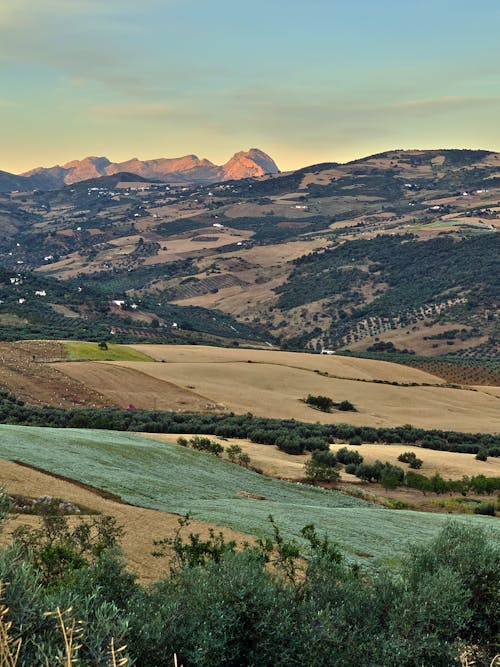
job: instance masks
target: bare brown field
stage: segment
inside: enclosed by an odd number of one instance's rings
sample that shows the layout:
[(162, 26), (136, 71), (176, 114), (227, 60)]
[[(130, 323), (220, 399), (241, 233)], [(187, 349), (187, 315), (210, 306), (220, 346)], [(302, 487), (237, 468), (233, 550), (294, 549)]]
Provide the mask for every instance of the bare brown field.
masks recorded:
[(33, 405), (51, 405), (63, 407), (85, 406), (105, 407), (113, 404), (100, 391), (80, 382), (46, 363), (40, 363), (38, 359), (61, 358), (61, 344), (53, 341), (22, 341), (17, 343), (0, 343), (0, 384), (17, 397)]
[(205, 412), (216, 408), (211, 400), (189, 389), (170, 382), (165, 379), (156, 379), (135, 369), (95, 362), (61, 362), (53, 365), (74, 380), (87, 387), (98, 387), (100, 393), (109, 399), (117, 406), (125, 408), (132, 404), (138, 408), (185, 412)]
[(420, 370), (388, 362), (332, 355), (323, 355), (273, 350), (261, 350), (241, 348), (222, 348), (209, 346), (175, 345), (148, 345), (140, 344), (127, 346), (141, 351), (154, 359), (171, 363), (203, 363), (252, 362), (315, 371), (327, 372), (334, 376), (352, 379), (394, 381), (408, 383), (412, 382), (436, 384), (442, 384), (442, 379)]
[[(144, 583), (155, 581), (167, 572), (167, 564), (165, 560), (152, 557), (153, 541), (173, 535), (178, 526), (178, 515), (132, 506), (102, 497), (98, 490), (94, 491), (36, 470), (8, 461), (0, 461), (0, 484), (8, 493), (25, 495), (29, 497), (52, 496), (87, 507), (100, 513), (114, 517), (119, 525), (124, 527), (125, 533), (121, 541), (128, 568), (139, 575), (140, 580)], [(202, 538), (206, 539), (211, 527), (223, 533), (226, 539), (233, 539), (240, 543), (250, 538), (234, 531), (198, 521), (192, 520), (188, 532), (200, 533)], [(9, 518), (0, 537), (0, 544), (8, 543), (12, 531), (20, 525), (38, 526), (41, 522), (37, 516), (19, 515), (15, 518)]]
[[(103, 387), (109, 385), (109, 367), (129, 368), (128, 386), (114, 384), (111, 388), (114, 399), (122, 405), (128, 401), (139, 407), (150, 407), (156, 393), (166, 391), (166, 385), (157, 383), (171, 383), (179, 393), (192, 391), (207, 404), (214, 404), (220, 410), (241, 413), (251, 412), (259, 416), (296, 419), (313, 422), (335, 423), (348, 422), (356, 425), (393, 426), (409, 423), (426, 429), (437, 428), (474, 432), (498, 432), (500, 428), (500, 415), (497, 396), (480, 391), (446, 388), (442, 386), (396, 386), (372, 382), (377, 379), (389, 382), (427, 382), (438, 385), (439, 379), (419, 370), (399, 365), (371, 360), (258, 350), (227, 349), (198, 346), (157, 346), (139, 345), (134, 347), (166, 363), (142, 362), (91, 362), (80, 372), (74, 364), (57, 366), (71, 373), (85, 373), (77, 378), (105, 393)], [(334, 401), (350, 400), (359, 412), (343, 412), (321, 413), (304, 404), (303, 400), (309, 393), (330, 396)], [(157, 396), (157, 408), (169, 404), (168, 394)]]

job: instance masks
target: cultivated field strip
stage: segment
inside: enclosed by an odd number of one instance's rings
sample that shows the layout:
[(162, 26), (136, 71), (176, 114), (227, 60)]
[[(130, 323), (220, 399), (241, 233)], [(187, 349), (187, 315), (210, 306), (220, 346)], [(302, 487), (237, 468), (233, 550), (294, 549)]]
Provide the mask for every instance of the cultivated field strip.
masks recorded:
[[(500, 403), (496, 397), (481, 392), (437, 386), (397, 386), (331, 377), (305, 369), (266, 363), (243, 363), (239, 361), (211, 362), (194, 362), (194, 354), (191, 362), (172, 361), (165, 363), (113, 362), (118, 365), (149, 375), (156, 380), (164, 380), (202, 395), (226, 411), (241, 414), (249, 412), (261, 417), (294, 418), (302, 421), (332, 423), (351, 423), (355, 425), (382, 426), (392, 427), (407, 423), (426, 429), (440, 428), (465, 432), (500, 432)], [(356, 406), (357, 412), (346, 413), (335, 410), (328, 414), (316, 411), (303, 403), (308, 394), (327, 396), (338, 402), (348, 400)], [(316, 363), (320, 365), (321, 359), (316, 358)]]
[[(447, 515), (415, 513), (410, 511), (390, 511), (342, 494), (271, 479), (208, 455), (183, 448), (179, 446), (120, 432), (9, 426), (1, 425), (0, 430), (0, 458), (19, 460), (117, 494), (125, 501), (139, 506), (182, 514), (190, 511), (196, 519), (207, 521), (253, 535), (263, 535), (269, 532), (267, 517), (271, 514), (287, 537), (298, 537), (301, 527), (311, 522), (339, 543), (348, 556), (370, 562), (379, 559), (392, 559), (403, 554), (407, 542), (428, 538), (437, 533), (448, 519)], [(457, 520), (490, 527), (494, 538), (500, 541), (500, 524), (489, 517), (461, 517)]]

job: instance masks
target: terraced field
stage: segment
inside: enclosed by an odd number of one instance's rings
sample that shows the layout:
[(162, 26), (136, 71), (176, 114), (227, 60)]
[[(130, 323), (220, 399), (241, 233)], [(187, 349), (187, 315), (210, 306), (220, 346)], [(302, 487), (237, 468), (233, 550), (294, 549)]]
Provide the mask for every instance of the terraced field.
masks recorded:
[[(0, 430), (0, 458), (15, 459), (114, 493), (133, 505), (181, 514), (191, 512), (196, 519), (210, 522), (252, 535), (262, 535), (270, 531), (266, 519), (271, 513), (286, 536), (298, 538), (301, 526), (312, 523), (338, 542), (349, 558), (371, 562), (377, 559), (392, 560), (403, 553), (407, 541), (424, 540), (435, 534), (448, 519), (445, 515), (416, 513), (409, 511), (390, 511), (342, 494), (271, 479), (208, 455), (170, 444), (124, 433), (71, 429), (62, 430), (1, 425)], [(485, 517), (465, 517), (458, 520), (488, 527), (494, 539), (500, 541), (500, 526), (496, 520)]]

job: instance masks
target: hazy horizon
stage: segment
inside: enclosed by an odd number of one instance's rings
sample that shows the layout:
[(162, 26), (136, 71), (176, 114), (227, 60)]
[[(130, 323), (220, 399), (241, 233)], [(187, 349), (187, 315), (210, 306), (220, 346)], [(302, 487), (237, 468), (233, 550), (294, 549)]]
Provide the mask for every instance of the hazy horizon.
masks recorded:
[(464, 0), (416, 0), (412, 4), (391, 0), (355, 0), (347, 5), (337, 0), (254, 2), (250, 5), (223, 0), (144, 0), (140, 5), (130, 0), (45, 0), (3, 0), (0, 10), (0, 120), (3, 130), (0, 168), (13, 174), (99, 154), (119, 163), (135, 156), (144, 159), (195, 154), (222, 165), (237, 151), (257, 147), (269, 154), (283, 171), (327, 161), (343, 162), (391, 149), (477, 148), (500, 151), (500, 45), (497, 37), (500, 26), (500, 6), (496, 0), (482, 0), (474, 6)]

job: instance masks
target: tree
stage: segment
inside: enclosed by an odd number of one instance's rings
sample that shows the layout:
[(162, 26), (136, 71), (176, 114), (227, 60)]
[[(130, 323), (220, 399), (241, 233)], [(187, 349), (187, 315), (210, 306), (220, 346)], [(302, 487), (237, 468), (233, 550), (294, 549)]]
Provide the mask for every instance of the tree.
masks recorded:
[(390, 469), (385, 469), (382, 474), (380, 480), (381, 485), (387, 490), (396, 489), (399, 485), (399, 476), (394, 470)]
[(233, 444), (226, 448), (226, 453), (228, 458), (231, 462), (235, 462), (239, 458), (238, 457), (242, 452), (242, 450), (240, 446), (235, 444)]
[(415, 469), (420, 469), (423, 463), (423, 460), (418, 458), (414, 452), (409, 451), (401, 453), (398, 457), (398, 460), (408, 464), (410, 468)]
[(313, 482), (337, 482), (340, 478), (339, 472), (334, 468), (329, 465), (317, 462), (312, 457), (304, 466), (305, 475), (307, 480)]
[(347, 400), (342, 400), (337, 406), (337, 408), (341, 411), (357, 411), (355, 406), (349, 401)]
[(321, 411), (326, 412), (330, 412), (334, 405), (334, 401), (330, 398), (325, 396), (320, 395), (316, 396), (309, 394), (305, 400), (306, 404), (311, 405)]

